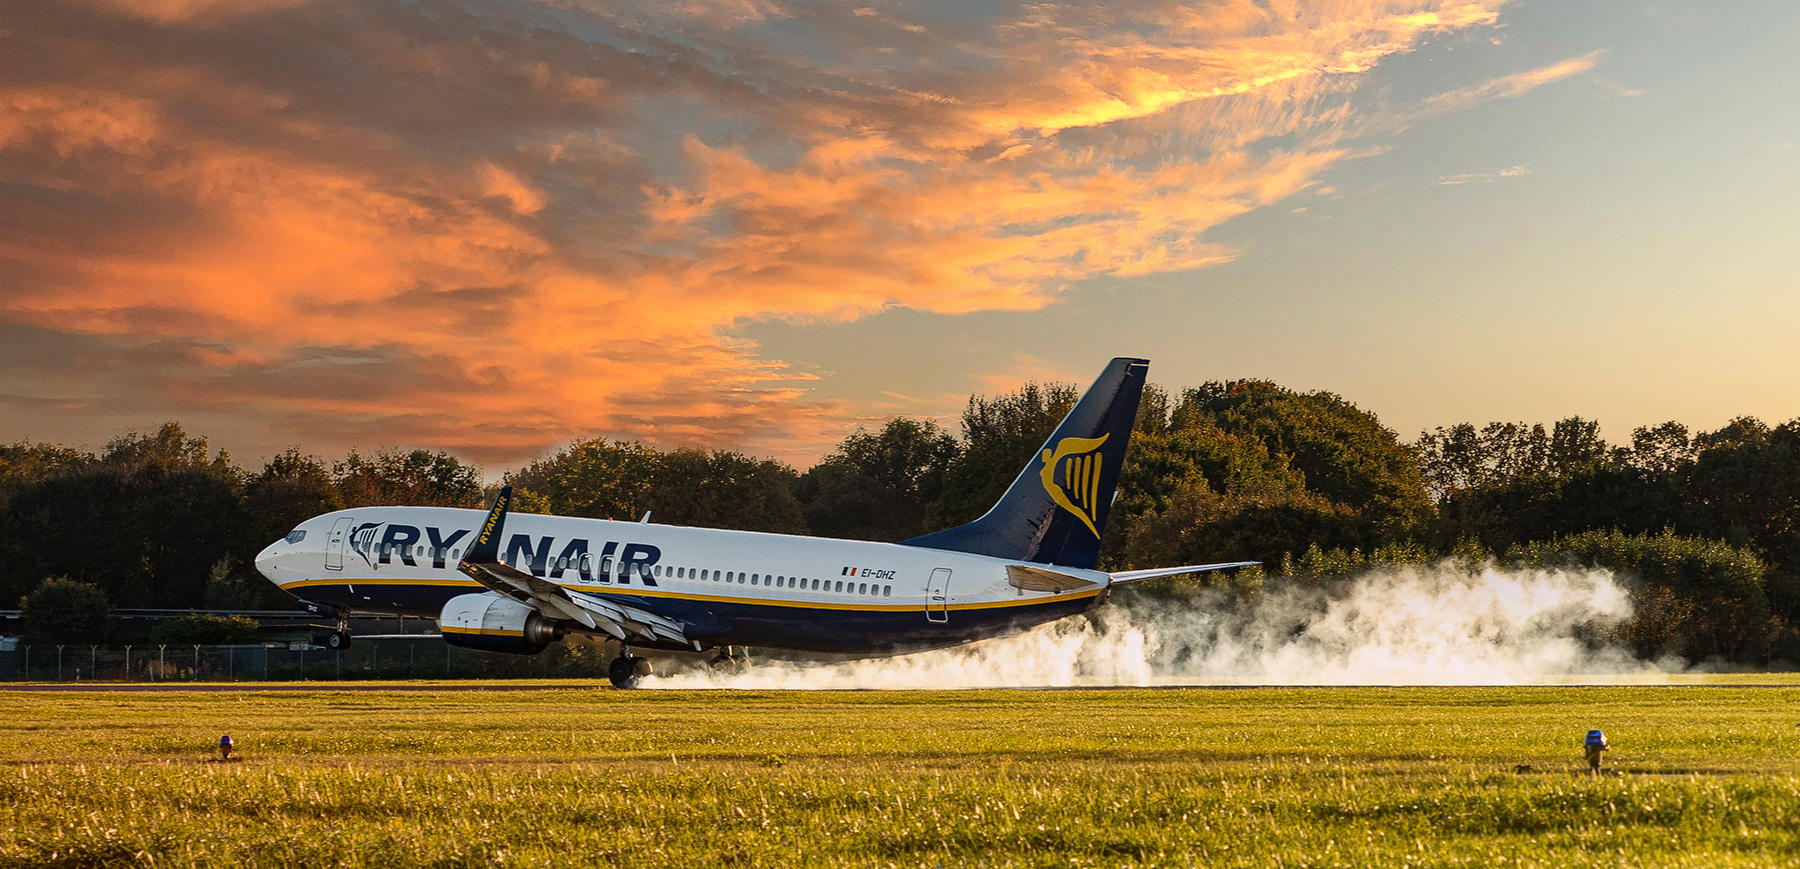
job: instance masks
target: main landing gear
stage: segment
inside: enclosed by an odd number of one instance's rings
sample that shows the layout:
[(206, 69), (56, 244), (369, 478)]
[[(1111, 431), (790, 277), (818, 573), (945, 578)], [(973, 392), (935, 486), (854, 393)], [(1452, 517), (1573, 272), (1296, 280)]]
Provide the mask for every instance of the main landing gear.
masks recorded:
[(651, 675), (652, 670), (650, 664), (646, 659), (632, 656), (627, 648), (622, 648), (621, 655), (611, 662), (608, 669), (609, 680), (615, 688), (624, 689), (636, 688), (643, 676)]
[(339, 618), (338, 630), (328, 635), (326, 641), (327, 648), (334, 651), (342, 651), (351, 645), (352, 637), (347, 618)]

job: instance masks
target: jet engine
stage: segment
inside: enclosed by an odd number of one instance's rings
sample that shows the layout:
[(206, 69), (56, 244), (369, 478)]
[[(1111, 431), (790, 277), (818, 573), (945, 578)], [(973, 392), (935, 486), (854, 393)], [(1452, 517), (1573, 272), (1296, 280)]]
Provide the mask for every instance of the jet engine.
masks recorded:
[(444, 605), (438, 620), (442, 636), (451, 645), (482, 650), (530, 655), (539, 653), (550, 643), (562, 638), (566, 631), (533, 608), (492, 592), (463, 595), (453, 598)]

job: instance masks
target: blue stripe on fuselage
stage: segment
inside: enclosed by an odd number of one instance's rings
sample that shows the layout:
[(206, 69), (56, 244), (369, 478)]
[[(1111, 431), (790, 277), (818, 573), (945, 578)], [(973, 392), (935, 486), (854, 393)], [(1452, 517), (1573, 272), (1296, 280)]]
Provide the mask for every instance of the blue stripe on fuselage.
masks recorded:
[[(782, 602), (669, 595), (635, 595), (612, 592), (601, 595), (684, 623), (686, 636), (704, 646), (743, 645), (840, 654), (887, 654), (949, 647), (987, 638), (1018, 633), (1040, 624), (1083, 612), (1098, 604), (1100, 597), (1092, 594), (1044, 598), (1029, 603), (950, 609), (947, 622), (930, 622), (923, 607), (881, 607), (819, 605), (786, 605)], [(393, 582), (362, 580), (344, 584), (314, 582), (297, 583), (291, 590), (310, 600), (350, 609), (371, 610), (436, 618), (449, 598), (485, 591), (475, 583)]]

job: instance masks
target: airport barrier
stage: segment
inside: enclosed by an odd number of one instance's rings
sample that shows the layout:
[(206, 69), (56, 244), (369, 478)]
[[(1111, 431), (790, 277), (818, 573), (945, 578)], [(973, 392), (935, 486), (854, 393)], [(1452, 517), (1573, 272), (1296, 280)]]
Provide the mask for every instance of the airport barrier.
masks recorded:
[(0, 645), (0, 681), (51, 683), (109, 682), (176, 682), (451, 679), (561, 677), (605, 679), (610, 656), (599, 642), (556, 643), (543, 654), (532, 656), (507, 655), (452, 647), (436, 635), (399, 635), (382, 637), (358, 636), (349, 648), (338, 652), (307, 642), (214, 646), (138, 644), (127, 646), (25, 644), (19, 641)]

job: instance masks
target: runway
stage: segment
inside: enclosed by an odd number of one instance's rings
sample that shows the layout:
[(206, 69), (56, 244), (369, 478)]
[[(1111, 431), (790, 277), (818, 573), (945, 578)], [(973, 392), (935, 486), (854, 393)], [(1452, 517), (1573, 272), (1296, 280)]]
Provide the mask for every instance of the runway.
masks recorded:
[[(1562, 688), (1630, 687), (1649, 688), (1788, 688), (1800, 686), (1800, 673), (1668, 675), (1657, 679), (1591, 676), (1513, 684), (1354, 684), (1252, 684), (1236, 682), (1136, 685), (969, 686), (938, 689), (851, 688), (739, 688), (724, 686), (669, 688), (645, 687), (637, 690), (653, 693), (708, 691), (770, 693), (781, 692), (867, 692), (937, 690), (945, 693), (975, 691), (1241, 691), (1264, 689), (1316, 690)], [(292, 682), (272, 683), (84, 683), (0, 685), (0, 692), (45, 693), (430, 693), (529, 692), (583, 690), (615, 691), (605, 679), (542, 681), (468, 681), (425, 683)]]

